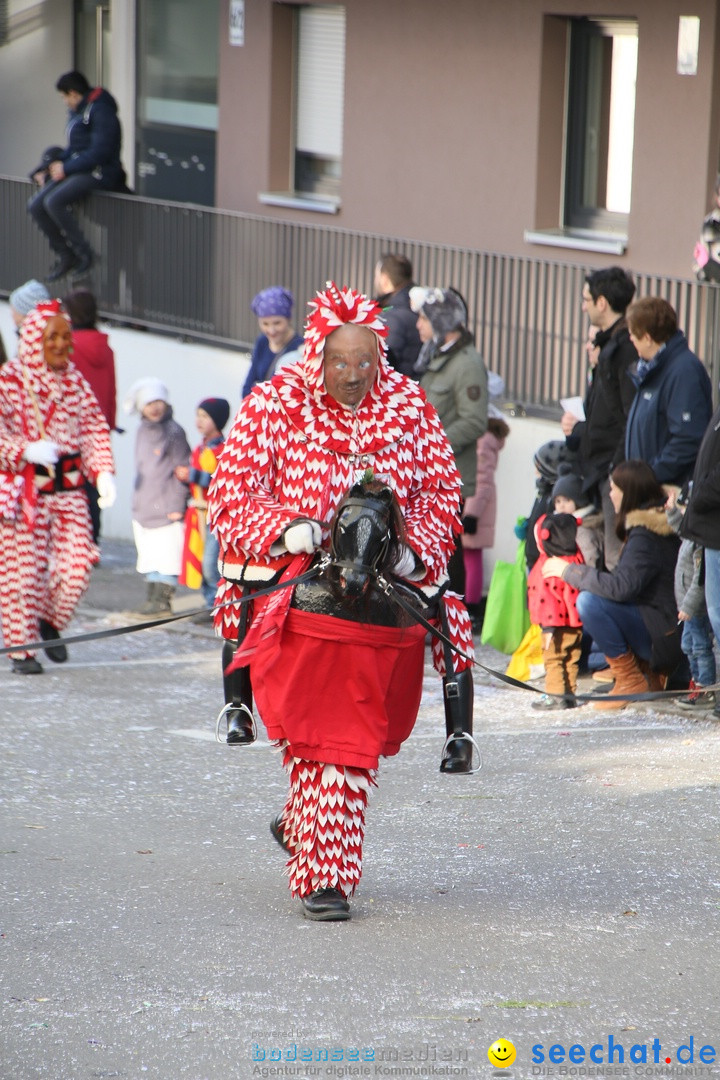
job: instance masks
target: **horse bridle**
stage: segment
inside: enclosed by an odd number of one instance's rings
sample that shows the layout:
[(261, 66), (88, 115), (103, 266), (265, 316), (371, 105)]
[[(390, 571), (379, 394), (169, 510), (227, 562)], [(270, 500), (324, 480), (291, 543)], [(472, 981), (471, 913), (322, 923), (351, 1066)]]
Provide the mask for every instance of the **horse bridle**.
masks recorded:
[[(390, 506), (385, 502), (368, 495), (362, 498), (348, 497), (342, 504), (334, 520), (331, 532), (329, 561), (326, 565), (369, 575), (377, 578), (379, 574), (378, 567), (384, 559), (387, 553), (391, 538), (391, 534), (388, 522), (390, 514)], [(386, 519), (385, 535), (377, 553), (370, 565), (358, 560), (345, 560), (337, 558), (335, 538), (337, 530), (340, 524), (342, 513), (346, 507), (370, 508), (376, 511)]]

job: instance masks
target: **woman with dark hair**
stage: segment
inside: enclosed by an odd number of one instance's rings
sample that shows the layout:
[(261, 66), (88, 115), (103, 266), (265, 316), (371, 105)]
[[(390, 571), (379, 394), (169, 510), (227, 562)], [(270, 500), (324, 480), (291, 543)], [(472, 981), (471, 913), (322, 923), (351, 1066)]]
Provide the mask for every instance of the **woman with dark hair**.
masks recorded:
[[(666, 494), (649, 465), (641, 460), (629, 460), (618, 465), (611, 474), (610, 495), (617, 518), (616, 532), (623, 545), (618, 565), (613, 572), (600, 571), (586, 565), (571, 565), (559, 557), (548, 558), (543, 569), (544, 576), (558, 576), (579, 590), (577, 609), (584, 627), (605, 655), (615, 680), (614, 695), (633, 694), (662, 689), (682, 658), (674, 592), (674, 574), (679, 542), (665, 514)], [(625, 702), (601, 700), (594, 704), (595, 709), (621, 709)]]

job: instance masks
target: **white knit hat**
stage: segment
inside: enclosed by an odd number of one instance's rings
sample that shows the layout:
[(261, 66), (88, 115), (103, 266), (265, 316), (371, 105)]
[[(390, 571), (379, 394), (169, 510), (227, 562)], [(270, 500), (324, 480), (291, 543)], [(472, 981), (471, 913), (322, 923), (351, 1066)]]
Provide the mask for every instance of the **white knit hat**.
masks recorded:
[(123, 407), (125, 412), (129, 414), (142, 412), (143, 408), (152, 401), (161, 400), (169, 404), (169, 392), (165, 384), (155, 377), (146, 377), (136, 381), (131, 387), (124, 400)]
[(8, 301), (10, 307), (24, 318), (40, 303), (51, 299), (49, 291), (43, 283), (35, 279), (31, 279), (11, 292)]

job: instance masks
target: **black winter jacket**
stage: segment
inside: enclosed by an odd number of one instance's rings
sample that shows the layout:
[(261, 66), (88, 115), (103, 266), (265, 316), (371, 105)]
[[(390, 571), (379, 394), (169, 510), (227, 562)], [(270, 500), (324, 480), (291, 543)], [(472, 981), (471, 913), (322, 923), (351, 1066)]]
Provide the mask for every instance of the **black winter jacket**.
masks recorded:
[(680, 526), (680, 535), (713, 550), (720, 550), (720, 407), (714, 414), (705, 432), (698, 454), (693, 477), (693, 482), (687, 507)]
[(600, 349), (598, 361), (591, 375), (591, 382), (584, 401), (585, 421), (577, 422), (566, 442), (569, 448), (578, 452), (578, 468), (583, 478), (583, 491), (598, 499), (595, 489), (609, 474), (613, 467), (624, 459), (625, 424), (636, 392), (636, 387), (631, 377), (638, 358), (623, 317), (610, 327), (596, 334), (595, 343)]
[(117, 102), (107, 90), (96, 86), (85, 96), (75, 110), (70, 110), (66, 132), (68, 144), (61, 157), (66, 176), (82, 173), (93, 173), (99, 181), (102, 188), (114, 191), (127, 191), (126, 176), (120, 160), (121, 144), (121, 130), (117, 112)]
[(413, 370), (421, 347), (421, 342), (416, 326), (418, 315), (411, 309), (409, 296), (411, 284), (393, 293), (380, 296), (377, 301), (383, 309), (382, 317), (388, 328), (387, 344), (389, 351), (388, 360), (394, 368), (404, 374), (417, 379), (419, 375)]
[[(562, 574), (563, 580), (577, 588), (617, 602), (637, 606), (653, 643), (653, 668), (674, 670), (681, 658), (679, 636), (677, 629), (678, 616), (674, 592), (674, 573), (680, 541), (669, 524), (663, 507), (631, 511), (626, 517), (627, 536), (616, 568), (613, 572), (601, 571), (585, 565), (569, 565)], [(669, 655), (675, 655), (675, 663), (659, 663)]]

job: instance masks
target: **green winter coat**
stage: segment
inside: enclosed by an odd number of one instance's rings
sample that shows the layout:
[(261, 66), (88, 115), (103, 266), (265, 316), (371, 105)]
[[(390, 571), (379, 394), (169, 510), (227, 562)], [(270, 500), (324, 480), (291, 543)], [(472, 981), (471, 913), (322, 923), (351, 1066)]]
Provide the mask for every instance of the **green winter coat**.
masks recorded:
[(475, 493), (477, 468), (477, 440), (486, 432), (488, 399), (487, 374), (484, 363), (468, 334), (464, 334), (447, 352), (439, 352), (431, 361), (420, 381), (421, 386), (436, 409), (451, 445), (462, 482), (462, 498), (467, 499)]

